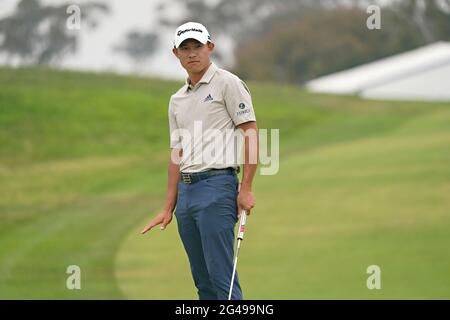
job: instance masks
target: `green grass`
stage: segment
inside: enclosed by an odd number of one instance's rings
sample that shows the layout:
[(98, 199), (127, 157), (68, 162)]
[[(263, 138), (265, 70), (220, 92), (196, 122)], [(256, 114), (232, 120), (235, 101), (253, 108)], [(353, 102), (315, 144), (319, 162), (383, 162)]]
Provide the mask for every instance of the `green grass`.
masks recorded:
[[(250, 83), (259, 127), (280, 129), (280, 165), (278, 174), (271, 176), (256, 176), (254, 188), (257, 204), (249, 219), (238, 268), (245, 299), (391, 299), (450, 298), (450, 257), (447, 252), (450, 242), (450, 103), (436, 103), (368, 101), (353, 97), (310, 94), (295, 87)], [(119, 299), (196, 299), (187, 259), (177, 232), (175, 219), (166, 231), (153, 230), (145, 236), (138, 234), (143, 226), (163, 205), (166, 186), (166, 165), (168, 153), (167, 105), (169, 96), (182, 84), (153, 79), (32, 69), (0, 69), (0, 298)], [(81, 290), (66, 290), (66, 268), (70, 265), (81, 266)], [(382, 290), (367, 290), (368, 265), (380, 265)]]

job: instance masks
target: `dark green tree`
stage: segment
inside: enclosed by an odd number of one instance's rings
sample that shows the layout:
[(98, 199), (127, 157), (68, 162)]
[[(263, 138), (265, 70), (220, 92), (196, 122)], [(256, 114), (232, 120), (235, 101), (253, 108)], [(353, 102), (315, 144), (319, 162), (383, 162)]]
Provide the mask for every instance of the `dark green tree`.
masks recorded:
[[(76, 33), (67, 29), (66, 22), (69, 16), (66, 11), (70, 3), (64, 4), (57, 6), (49, 6), (43, 5), (37, 0), (20, 0), (14, 13), (0, 20), (0, 39), (3, 39), (0, 44), (0, 52), (6, 53), (8, 59), (20, 59), (21, 63), (32, 65), (46, 65), (56, 62), (66, 54), (75, 52), (77, 45), (77, 40)], [(97, 13), (105, 13), (109, 10), (107, 5), (99, 3), (92, 2), (81, 5), (82, 15), (82, 27), (91, 29), (96, 27), (98, 18)]]
[(124, 53), (131, 58), (135, 62), (138, 67), (142, 62), (150, 57), (153, 52), (157, 49), (159, 41), (158, 37), (154, 32), (150, 32), (131, 31), (127, 33), (126, 38), (124, 43), (116, 46), (114, 49), (118, 52)]

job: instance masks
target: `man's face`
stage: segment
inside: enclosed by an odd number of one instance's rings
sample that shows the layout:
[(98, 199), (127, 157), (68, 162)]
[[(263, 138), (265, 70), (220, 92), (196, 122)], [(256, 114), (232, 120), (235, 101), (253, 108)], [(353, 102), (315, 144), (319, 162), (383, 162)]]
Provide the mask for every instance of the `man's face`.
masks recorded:
[(203, 44), (195, 39), (188, 39), (183, 41), (179, 47), (173, 49), (173, 52), (177, 57), (184, 68), (190, 73), (196, 73), (200, 72), (210, 65), (210, 55), (214, 48), (214, 44), (209, 42), (207, 44)]

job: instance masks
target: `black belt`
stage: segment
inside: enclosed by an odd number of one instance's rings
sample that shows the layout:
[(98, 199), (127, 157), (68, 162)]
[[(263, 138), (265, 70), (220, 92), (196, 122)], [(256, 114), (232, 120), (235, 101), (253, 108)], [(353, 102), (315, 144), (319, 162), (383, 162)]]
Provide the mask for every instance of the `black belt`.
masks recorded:
[(182, 181), (187, 184), (191, 184), (202, 180), (214, 175), (224, 175), (222, 174), (234, 175), (238, 173), (239, 171), (231, 167), (223, 169), (211, 169), (206, 171), (191, 173), (185, 173), (181, 172), (180, 175), (181, 181)]

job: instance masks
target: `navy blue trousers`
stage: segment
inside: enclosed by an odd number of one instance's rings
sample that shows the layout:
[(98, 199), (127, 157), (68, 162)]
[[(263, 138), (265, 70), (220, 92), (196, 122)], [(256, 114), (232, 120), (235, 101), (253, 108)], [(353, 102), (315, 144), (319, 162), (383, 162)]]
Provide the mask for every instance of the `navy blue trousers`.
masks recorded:
[[(235, 225), (238, 221), (237, 212), (238, 179), (236, 175), (214, 175), (192, 184), (186, 184), (180, 180), (178, 187), (177, 205), (175, 214), (177, 221), (179, 233), (189, 260), (192, 275), (200, 300), (227, 300), (232, 276), (235, 236), (234, 231)], [(232, 296), (233, 301), (242, 299), (242, 292), (236, 272)]]

